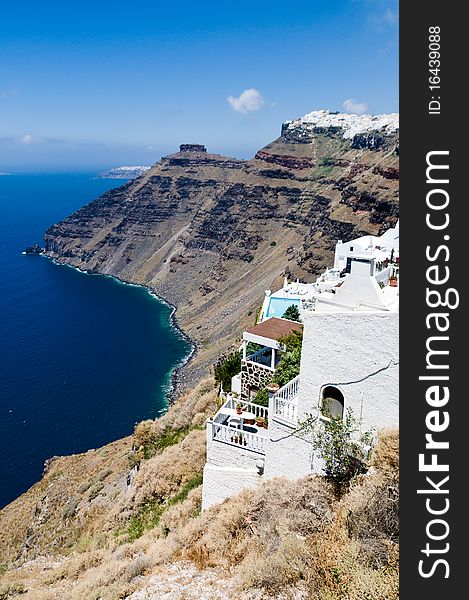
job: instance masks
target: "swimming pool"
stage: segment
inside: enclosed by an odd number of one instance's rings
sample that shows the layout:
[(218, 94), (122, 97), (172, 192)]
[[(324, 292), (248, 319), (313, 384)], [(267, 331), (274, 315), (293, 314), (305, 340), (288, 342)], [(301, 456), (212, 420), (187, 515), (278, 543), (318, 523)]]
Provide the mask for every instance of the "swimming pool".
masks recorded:
[(282, 317), (286, 310), (289, 306), (294, 305), (300, 309), (301, 300), (297, 298), (278, 298), (274, 296), (270, 297), (268, 306), (266, 314), (266, 318), (274, 316), (277, 317)]

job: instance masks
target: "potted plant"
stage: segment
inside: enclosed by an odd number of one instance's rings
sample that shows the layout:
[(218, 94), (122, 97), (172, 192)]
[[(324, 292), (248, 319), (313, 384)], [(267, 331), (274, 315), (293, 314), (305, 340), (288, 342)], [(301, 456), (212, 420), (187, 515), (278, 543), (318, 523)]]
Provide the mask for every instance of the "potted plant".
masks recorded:
[(242, 413), (242, 404), (239, 402), (237, 402), (236, 405), (236, 413), (239, 415), (243, 414)]
[(262, 428), (264, 424), (264, 418), (259, 416), (257, 416), (256, 419), (256, 424), (258, 428)]
[(389, 285), (392, 287), (396, 287), (397, 285), (397, 276), (393, 275), (389, 277)]
[(263, 426), (266, 430), (268, 427), (268, 419), (266, 418), (264, 418), (263, 425)]

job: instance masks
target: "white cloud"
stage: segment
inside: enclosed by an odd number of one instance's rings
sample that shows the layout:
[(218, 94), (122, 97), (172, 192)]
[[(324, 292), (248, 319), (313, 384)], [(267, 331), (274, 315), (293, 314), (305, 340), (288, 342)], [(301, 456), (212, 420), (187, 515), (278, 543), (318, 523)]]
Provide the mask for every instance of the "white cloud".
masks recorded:
[(244, 114), (250, 112), (259, 110), (264, 104), (264, 99), (260, 92), (253, 88), (250, 88), (243, 91), (238, 98), (231, 96), (227, 98), (228, 103), (230, 104), (234, 111)]
[(352, 98), (349, 98), (344, 101), (342, 105), (344, 109), (347, 113), (358, 114), (363, 114), (367, 111), (368, 107), (366, 103), (354, 101), (356, 100)]
[(29, 134), (27, 134), (22, 137), (19, 140), (20, 143), (28, 145), (34, 142), (35, 141), (33, 137)]

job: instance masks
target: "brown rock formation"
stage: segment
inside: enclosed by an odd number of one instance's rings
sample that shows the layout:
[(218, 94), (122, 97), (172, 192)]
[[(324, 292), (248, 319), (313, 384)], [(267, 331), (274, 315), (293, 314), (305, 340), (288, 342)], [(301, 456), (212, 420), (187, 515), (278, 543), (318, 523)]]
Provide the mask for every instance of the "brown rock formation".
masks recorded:
[(200, 144), (182, 144), (179, 152), (163, 158), (141, 177), (106, 193), (48, 230), (45, 235), (46, 251), (53, 258), (92, 272), (110, 274), (127, 281), (144, 284), (176, 306), (179, 325), (198, 343), (198, 353), (186, 369), (186, 382), (194, 382), (241, 331), (243, 326), (252, 324), (255, 312), (274, 279), (284, 274), (310, 281), (331, 262), (333, 248), (338, 238), (346, 240), (364, 233), (378, 234), (396, 222), (398, 214), (398, 134), (369, 133), (345, 140), (337, 128), (320, 129), (284, 126), (281, 137), (259, 151), (254, 159), (246, 161), (210, 153)]

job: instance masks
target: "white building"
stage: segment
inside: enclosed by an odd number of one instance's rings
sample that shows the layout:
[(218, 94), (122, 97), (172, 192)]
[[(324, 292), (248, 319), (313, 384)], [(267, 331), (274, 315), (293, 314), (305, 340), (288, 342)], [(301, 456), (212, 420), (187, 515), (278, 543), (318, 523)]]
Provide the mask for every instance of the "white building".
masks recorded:
[[(295, 479), (312, 472), (321, 473), (323, 464), (312, 448), (311, 439), (297, 434), (300, 423), (311, 416), (318, 428), (330, 416), (342, 416), (349, 408), (361, 423), (362, 431), (398, 425), (398, 283), (399, 259), (397, 226), (380, 237), (368, 236), (337, 246), (334, 268), (325, 272), (314, 284), (286, 284), (279, 292), (267, 295), (263, 307), (262, 322), (244, 333), (243, 344), (245, 350), (249, 341), (257, 340), (263, 347), (251, 354), (244, 352), (241, 373), (233, 379), (233, 387), (240, 395), (231, 394), (215, 416), (207, 422), (207, 459), (204, 471), (203, 508), (207, 508), (246, 487), (254, 487), (264, 480), (279, 476)], [(278, 339), (291, 329), (299, 329), (299, 324), (268, 314), (271, 307), (285, 309), (292, 298), (300, 299), (299, 305), (304, 328), (300, 375), (278, 390), (271, 389), (268, 408), (252, 403), (253, 393), (268, 382), (275, 371), (277, 359), (284, 349)], [(236, 401), (242, 406), (242, 415), (236, 415)], [(271, 297), (288, 301), (271, 305)], [(268, 422), (267, 428), (259, 422), (261, 417)]]

